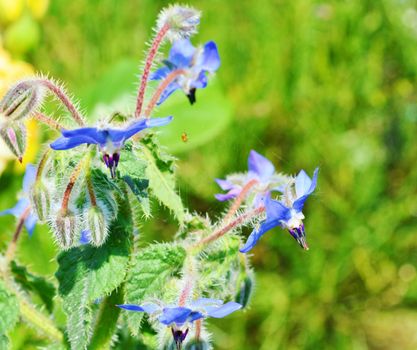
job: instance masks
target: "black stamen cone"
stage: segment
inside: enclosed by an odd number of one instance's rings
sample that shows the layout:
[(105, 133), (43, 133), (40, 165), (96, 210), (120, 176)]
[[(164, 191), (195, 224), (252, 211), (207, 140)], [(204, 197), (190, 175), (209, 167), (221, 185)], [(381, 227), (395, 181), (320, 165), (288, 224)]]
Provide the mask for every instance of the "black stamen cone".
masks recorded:
[(192, 88), (191, 90), (190, 88), (189, 94), (187, 96), (189, 100), (191, 105), (193, 105), (196, 101), (196, 88)]

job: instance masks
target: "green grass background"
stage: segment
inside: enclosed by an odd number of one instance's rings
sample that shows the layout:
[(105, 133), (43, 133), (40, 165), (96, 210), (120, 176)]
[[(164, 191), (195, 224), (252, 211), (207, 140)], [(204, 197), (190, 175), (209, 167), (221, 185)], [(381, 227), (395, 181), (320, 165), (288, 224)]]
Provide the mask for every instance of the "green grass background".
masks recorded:
[[(417, 349), (417, 281), (416, 276), (417, 216), (417, 106), (416, 102), (417, 46), (417, 23), (416, 0), (354, 0), (346, 1), (280, 0), (234, 1), (206, 0), (189, 3), (203, 11), (199, 34), (192, 40), (196, 43), (216, 40), (223, 64), (206, 92), (198, 91), (198, 103), (191, 107), (179, 92), (174, 100), (175, 123), (166, 144), (173, 147), (179, 159), (180, 190), (186, 204), (199, 211), (217, 215), (225, 208), (212, 197), (218, 190), (213, 180), (234, 171), (244, 171), (249, 150), (254, 149), (270, 158), (279, 170), (294, 174), (302, 168), (311, 174), (316, 165), (320, 167), (319, 186), (305, 207), (307, 235), (311, 249), (304, 253), (286, 232), (276, 229), (267, 234), (253, 251), (253, 263), (257, 273), (256, 288), (249, 311), (210, 322), (216, 349)], [(98, 101), (111, 102), (130, 86), (133, 97), (135, 77), (130, 67), (140, 63), (158, 10), (171, 2), (150, 0), (90, 0), (62, 1), (54, 0), (42, 24), (43, 32), (41, 45), (27, 57), (39, 71), (64, 81), (73, 95), (86, 100), (80, 104), (90, 112)], [(23, 237), (18, 257), (40, 273), (52, 274), (56, 268), (51, 237), (45, 229), (39, 229), (31, 239)], [(7, 171), (1, 178), (0, 203), (6, 207), (12, 204), (21, 182)], [(159, 226), (146, 226), (145, 237), (169, 239), (175, 227), (165, 223), (167, 211), (154, 214)], [(21, 326), (14, 333), (14, 349), (34, 349), (37, 341), (36, 331)], [(1, 247), (5, 247), (13, 229), (13, 218), (2, 218)], [(182, 130), (188, 133), (189, 141), (183, 146), (180, 141)]]

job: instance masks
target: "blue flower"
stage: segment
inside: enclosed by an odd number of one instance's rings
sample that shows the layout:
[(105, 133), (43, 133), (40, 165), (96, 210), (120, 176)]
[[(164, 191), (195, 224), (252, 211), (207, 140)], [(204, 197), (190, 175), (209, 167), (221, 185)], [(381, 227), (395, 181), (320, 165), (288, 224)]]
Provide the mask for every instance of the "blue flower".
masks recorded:
[(244, 254), (254, 247), (263, 234), (277, 226), (288, 229), (289, 233), (294, 237), (302, 248), (309, 250), (305, 238), (305, 232), (303, 222), (304, 217), (302, 210), (305, 202), (315, 189), (317, 184), (318, 168), (316, 168), (312, 179), (302, 170), (293, 181), (284, 189), (282, 199), (279, 201), (271, 199), (269, 195), (265, 200), (266, 214), (266, 218), (258, 229), (253, 231), (248, 238), (245, 245), (240, 251)]
[(23, 190), (20, 198), (17, 203), (14, 207), (0, 212), (0, 216), (11, 214), (20, 220), (22, 220), (30, 236), (32, 235), (33, 231), (38, 220), (37, 216), (32, 209), (29, 199), (29, 192), (36, 179), (36, 167), (28, 163), (26, 170), (23, 181)]
[(53, 150), (67, 150), (85, 144), (95, 144), (99, 146), (103, 154), (103, 159), (106, 165), (110, 170), (112, 177), (115, 177), (115, 173), (120, 157), (120, 151), (126, 140), (127, 140), (139, 132), (147, 128), (161, 126), (168, 124), (172, 120), (172, 116), (167, 118), (149, 119), (143, 119), (136, 122), (124, 129), (113, 129), (109, 128), (101, 129), (90, 127), (81, 128), (73, 130), (62, 130), (62, 134), (63, 136), (54, 141), (50, 146)]
[(274, 166), (269, 160), (253, 150), (251, 150), (248, 159), (248, 172), (243, 174), (234, 174), (229, 176), (225, 179), (217, 179), (215, 180), (222, 190), (227, 191), (225, 194), (216, 194), (215, 197), (220, 201), (225, 201), (237, 197), (250, 182), (255, 183), (250, 192), (255, 192), (255, 196), (252, 200), (254, 207), (262, 204), (263, 198), (272, 191), (281, 190), (284, 184), (288, 183), (291, 179), (289, 177), (282, 174), (277, 174)]
[(150, 80), (162, 80), (170, 73), (181, 68), (185, 73), (180, 75), (171, 83), (167, 87), (162, 94), (158, 103), (159, 105), (177, 89), (182, 89), (189, 99), (191, 105), (196, 101), (195, 94), (197, 88), (206, 88), (208, 79), (207, 73), (213, 73), (220, 67), (220, 59), (216, 44), (212, 41), (208, 42), (201, 48), (195, 48), (187, 38), (174, 42), (170, 51), (168, 59), (164, 61), (165, 66), (159, 69), (151, 75)]
[(161, 324), (172, 327), (172, 331), (176, 344), (183, 342), (188, 332), (188, 325), (199, 319), (211, 317), (216, 318), (222, 318), (242, 308), (242, 305), (235, 302), (227, 302), (225, 305), (222, 300), (206, 298), (201, 298), (184, 307), (172, 306), (161, 306), (154, 303), (146, 303), (140, 306), (138, 305), (130, 304), (116, 305), (119, 307), (126, 310), (138, 312), (144, 312), (158, 319)]

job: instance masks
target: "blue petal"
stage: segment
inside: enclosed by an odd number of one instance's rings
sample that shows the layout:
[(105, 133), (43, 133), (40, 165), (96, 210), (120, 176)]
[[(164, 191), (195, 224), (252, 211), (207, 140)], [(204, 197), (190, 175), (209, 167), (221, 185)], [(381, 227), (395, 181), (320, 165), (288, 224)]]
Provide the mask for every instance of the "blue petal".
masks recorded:
[(28, 164), (26, 167), (25, 176), (24, 174), (23, 183), (23, 189), (24, 193), (28, 193), (30, 190), (30, 188), (35, 181), (36, 175), (37, 170), (35, 166), (31, 164)]
[(195, 311), (192, 311), (188, 317), (186, 321), (189, 322), (193, 322), (199, 319), (204, 318), (204, 315), (199, 312)]
[(82, 136), (89, 137), (93, 139), (97, 139), (99, 136), (98, 137), (99, 130), (96, 128), (91, 127), (88, 127), (84, 128), (80, 128), (71, 130), (67, 130), (63, 129), (61, 132), (64, 137), (69, 138), (78, 136)]
[(200, 298), (190, 303), (190, 305), (193, 309), (198, 308), (205, 308), (206, 306), (221, 305), (223, 304), (223, 301), (219, 299), (205, 298)]
[(172, 70), (172, 69), (166, 66), (160, 68), (151, 74), (149, 79), (152, 80), (160, 80), (165, 78)]
[(118, 307), (122, 309), (124, 309), (130, 311), (141, 312), (145, 312), (144, 308), (138, 305), (130, 304), (122, 304), (120, 305), (115, 305)]
[(261, 225), (258, 230), (253, 230), (251, 234), (249, 236), (243, 248), (239, 249), (241, 253), (246, 253), (252, 249), (257, 243), (262, 236), (268, 231), (273, 228), (279, 225), (279, 221), (273, 220), (269, 221), (265, 220)]
[(14, 207), (0, 212), (0, 216), (3, 216), (9, 214), (13, 215), (17, 218), (20, 218), (28, 207), (30, 206), (30, 203), (28, 199), (27, 198), (23, 198), (19, 200)]
[(278, 201), (274, 200), (269, 196), (268, 195), (265, 199), (265, 203), (267, 219), (269, 221), (274, 220), (279, 220), (277, 221), (285, 220), (283, 221), (289, 220), (291, 216), (290, 212), (290, 208), (287, 207), (282, 203)]
[(242, 305), (238, 303), (234, 302), (229, 302), (218, 308), (214, 309), (208, 313), (209, 316), (215, 318), (222, 318), (242, 308)]
[(204, 88), (207, 86), (208, 80), (205, 71), (201, 71), (197, 79), (192, 82), (191, 85), (192, 88)]
[(229, 190), (231, 189), (236, 186), (228, 180), (219, 179), (215, 179), (216, 183), (220, 186), (222, 190)]
[(192, 312), (192, 310), (188, 308), (182, 307), (177, 307), (173, 308), (164, 308), (163, 310), (163, 314), (160, 316), (159, 321), (165, 325), (169, 325), (173, 323), (182, 324), (186, 322), (188, 317)]
[(210, 72), (214, 72), (219, 68), (220, 64), (220, 59), (218, 51), (216, 44), (212, 41), (206, 43), (204, 47), (203, 56), (202, 69), (206, 70)]
[(260, 178), (263, 181), (267, 181), (270, 176), (272, 176), (275, 171), (274, 165), (266, 158), (261, 155), (255, 151), (251, 149), (248, 159), (248, 165), (249, 171), (256, 173)]
[[(307, 176), (304, 171), (301, 171), (297, 177), (296, 182), (296, 187), (297, 185), (297, 179), (299, 178), (298, 183), (299, 181), (299, 189), (300, 193), (304, 193), (293, 203), (293, 208), (297, 211), (302, 211), (304, 204), (307, 199), (315, 189), (317, 185), (318, 170), (320, 169), (316, 168), (313, 175), (313, 179), (307, 182), (305, 176)], [(307, 187), (308, 183), (309, 185), (307, 189)], [(297, 191), (297, 186), (296, 188), (296, 193)]]
[(173, 64), (179, 68), (185, 68), (190, 66), (196, 49), (194, 48), (189, 39), (181, 39), (174, 42), (169, 54), (169, 61)]
[(165, 90), (163, 92), (157, 104), (159, 105), (163, 103), (174, 91), (181, 88), (176, 82), (172, 82), (174, 83), (169, 84)]
[(24, 223), (30, 237), (31, 236), (32, 236), (35, 226), (38, 220), (37, 216), (31, 213), (26, 219)]
[(216, 194), (215, 197), (217, 200), (222, 201), (226, 201), (233, 198), (237, 197), (240, 193), (242, 189), (240, 187), (236, 187), (234, 188), (233, 188), (225, 194)]
[(52, 143), (50, 145), (51, 148), (55, 150), (66, 150), (71, 149), (78, 146), (82, 144), (97, 144), (99, 143), (95, 140), (89, 137), (85, 136), (77, 136), (68, 138), (65, 137), (61, 137), (56, 140)]
[(147, 127), (157, 127), (166, 125), (170, 123), (173, 119), (172, 115), (168, 117), (162, 118), (147, 119)]
[(82, 245), (89, 244), (91, 240), (91, 231), (87, 229), (83, 230), (82, 229), (81, 236), (79, 242)]

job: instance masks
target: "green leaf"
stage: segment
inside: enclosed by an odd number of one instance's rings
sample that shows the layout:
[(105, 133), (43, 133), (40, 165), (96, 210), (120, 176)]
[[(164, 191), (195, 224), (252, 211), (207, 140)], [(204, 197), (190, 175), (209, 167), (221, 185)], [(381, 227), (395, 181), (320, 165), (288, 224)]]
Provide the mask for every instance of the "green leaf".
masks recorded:
[(48, 311), (52, 314), (53, 308), (53, 299), (56, 293), (54, 285), (46, 280), (42, 276), (37, 276), (29, 272), (26, 267), (18, 265), (15, 261), (12, 261), (11, 266), (11, 272), (13, 273), (15, 281), (26, 291), (35, 293), (41, 300), (45, 305)]
[(19, 308), (17, 298), (11, 293), (7, 290), (5, 284), (0, 279), (0, 345), (7, 347), (0, 347), (0, 349), (7, 349), (8, 340), (7, 335), (8, 331), (12, 329), (18, 321), (19, 315)]
[(140, 150), (131, 144), (127, 144), (124, 149), (118, 168), (119, 177), (126, 183), (138, 202), (146, 218), (150, 216), (150, 205), (148, 191), (149, 181), (146, 177), (146, 167), (147, 165), (145, 161), (135, 156)]
[(137, 155), (146, 161), (146, 176), (149, 180), (149, 186), (154, 196), (169, 209), (174, 213), (178, 221), (182, 223), (184, 219), (184, 209), (182, 201), (175, 188), (176, 186), (174, 172), (174, 158), (161, 151), (160, 147), (156, 142), (153, 136), (150, 134), (141, 141), (145, 146), (141, 148)]
[(72, 350), (81, 350), (86, 348), (90, 337), (90, 331), (92, 319), (91, 304), (97, 299), (109, 294), (121, 284), (125, 277), (131, 246), (131, 223), (129, 206), (125, 204), (120, 206), (119, 215), (110, 228), (110, 236), (107, 242), (99, 248), (87, 245), (74, 248), (60, 254), (58, 258), (59, 267), (56, 276), (59, 282), (59, 293), (63, 300), (64, 311), (67, 315), (67, 331)]
[[(155, 244), (141, 250), (133, 259), (133, 264), (128, 274), (126, 285), (126, 303), (135, 304), (140, 304), (149, 297), (161, 297), (168, 279), (180, 271), (184, 262), (186, 255), (186, 251), (180, 246), (169, 244)], [(137, 335), (142, 317), (142, 313), (137, 313), (131, 312), (127, 314), (129, 326), (133, 334)]]

